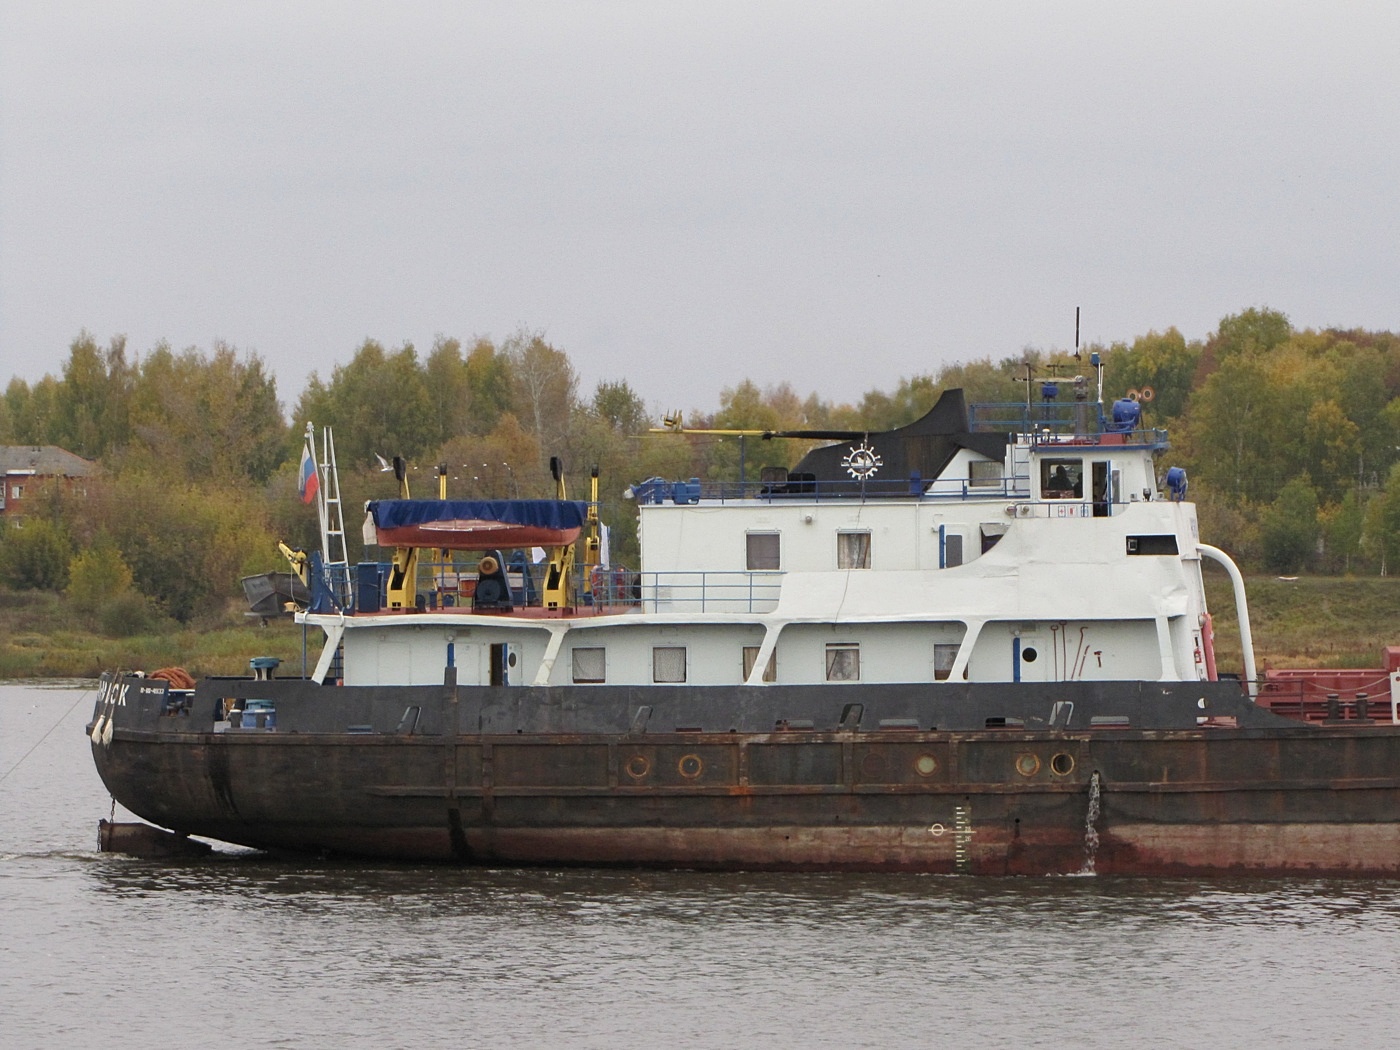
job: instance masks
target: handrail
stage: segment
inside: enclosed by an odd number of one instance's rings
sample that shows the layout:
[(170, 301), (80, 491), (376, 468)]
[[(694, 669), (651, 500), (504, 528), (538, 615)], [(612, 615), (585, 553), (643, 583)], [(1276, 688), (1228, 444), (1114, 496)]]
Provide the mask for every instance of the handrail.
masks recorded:
[[(570, 606), (577, 612), (585, 612), (591, 607), (597, 615), (628, 608), (652, 612), (674, 609), (700, 613), (720, 611), (769, 612), (779, 603), (783, 571), (730, 570), (642, 572), (621, 567), (589, 567), (579, 565), (573, 571)], [(477, 576), (471, 568), (451, 561), (420, 561), (419, 566), (419, 591), (425, 608), (472, 610)], [(511, 606), (518, 608), (541, 608), (546, 564), (521, 566), (507, 567)], [(352, 608), (361, 609), (358, 592)]]
[(1258, 694), (1257, 673), (1254, 654), (1246, 591), (1242, 574), (1236, 565), (1222, 549), (1198, 542), (1197, 547), (1200, 553), (1222, 565), (1231, 579), (1239, 622), (1245, 675), (1250, 697), (1254, 699)]

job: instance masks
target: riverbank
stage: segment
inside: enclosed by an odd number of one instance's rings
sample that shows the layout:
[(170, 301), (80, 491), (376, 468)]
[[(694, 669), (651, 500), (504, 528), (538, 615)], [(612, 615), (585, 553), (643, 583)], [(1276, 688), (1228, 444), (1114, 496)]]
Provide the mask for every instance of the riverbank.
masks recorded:
[[(251, 656), (273, 656), (282, 660), (287, 673), (301, 673), (304, 641), (313, 664), (319, 652), (321, 632), (304, 630), (287, 618), (262, 625), (234, 602), (219, 619), (187, 627), (159, 619), (124, 637), (111, 637), (89, 622), (62, 597), (48, 592), (0, 592), (0, 679), (91, 678), (108, 669), (152, 669), (179, 665), (197, 677), (210, 674), (229, 675), (246, 674)], [(1339, 667), (1379, 667), (1381, 647), (1400, 644), (1400, 578), (1250, 577), (1246, 582), (1258, 666)], [(1242, 667), (1241, 650), (1231, 585), (1224, 571), (1208, 567), (1206, 585), (1209, 607), (1213, 610), (1218, 665), (1225, 671)]]
[[(304, 629), (287, 618), (270, 621), (266, 626), (242, 613), (246, 607), (233, 604), (216, 620), (188, 626), (155, 616), (121, 637), (112, 637), (61, 596), (48, 592), (0, 590), (0, 679), (93, 678), (108, 669), (136, 669), (149, 671), (168, 666), (182, 666), (195, 676), (247, 674), (251, 656), (275, 656), (290, 673), (301, 673)], [(305, 636), (311, 662), (319, 654), (321, 633), (310, 629)]]
[[(1400, 645), (1400, 578), (1301, 577), (1290, 580), (1274, 576), (1250, 576), (1245, 581), (1257, 665), (1261, 671), (1267, 666), (1361, 668), (1381, 666), (1381, 649), (1388, 645)], [(1224, 571), (1207, 562), (1206, 590), (1215, 628), (1217, 664), (1223, 671), (1241, 667), (1242, 659), (1238, 623), (1231, 584)]]

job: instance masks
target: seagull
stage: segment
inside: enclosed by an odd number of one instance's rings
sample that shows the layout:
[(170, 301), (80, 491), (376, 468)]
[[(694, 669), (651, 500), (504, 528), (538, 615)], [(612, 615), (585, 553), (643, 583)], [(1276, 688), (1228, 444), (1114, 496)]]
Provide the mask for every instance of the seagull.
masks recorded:
[(382, 455), (376, 452), (374, 454), (379, 464), (379, 468), (381, 472), (387, 472), (392, 471), (393, 467)]

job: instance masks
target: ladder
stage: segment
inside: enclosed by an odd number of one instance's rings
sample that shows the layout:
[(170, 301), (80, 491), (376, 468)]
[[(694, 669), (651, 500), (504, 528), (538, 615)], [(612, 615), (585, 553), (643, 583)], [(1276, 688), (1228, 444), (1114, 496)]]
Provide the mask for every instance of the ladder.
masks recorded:
[[(328, 589), (336, 605), (343, 610), (349, 608), (351, 600), (351, 582), (332, 430), (327, 426), (323, 428), (318, 468), (322, 479), (319, 489), (318, 505), (325, 576)], [(316, 448), (314, 426), (307, 422), (307, 439), (312, 450)]]

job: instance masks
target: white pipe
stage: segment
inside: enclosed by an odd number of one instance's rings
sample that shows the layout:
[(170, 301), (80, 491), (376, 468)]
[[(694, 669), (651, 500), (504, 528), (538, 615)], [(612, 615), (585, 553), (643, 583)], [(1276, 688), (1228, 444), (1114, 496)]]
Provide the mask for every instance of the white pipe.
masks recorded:
[(1213, 546), (1198, 543), (1198, 549), (1201, 554), (1212, 559), (1224, 567), (1232, 582), (1239, 623), (1245, 673), (1251, 698), (1257, 696), (1258, 688), (1250, 622), (1244, 580), (1240, 570), (1225, 552)]

